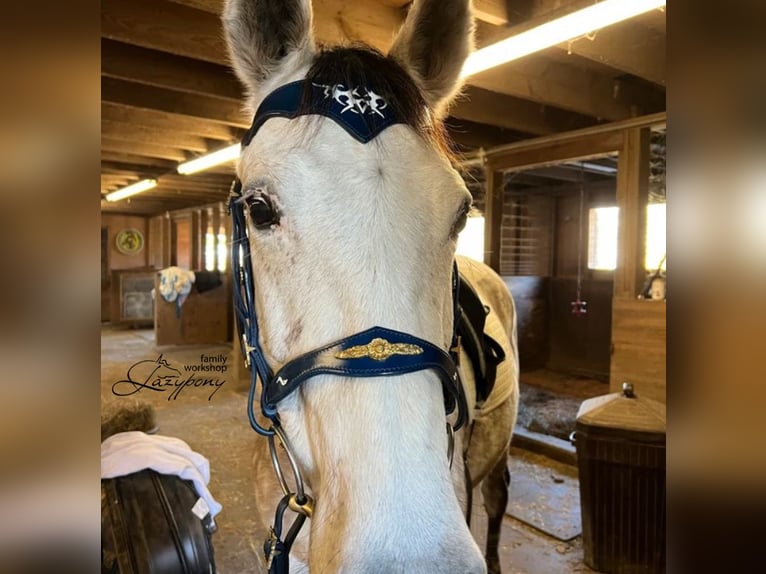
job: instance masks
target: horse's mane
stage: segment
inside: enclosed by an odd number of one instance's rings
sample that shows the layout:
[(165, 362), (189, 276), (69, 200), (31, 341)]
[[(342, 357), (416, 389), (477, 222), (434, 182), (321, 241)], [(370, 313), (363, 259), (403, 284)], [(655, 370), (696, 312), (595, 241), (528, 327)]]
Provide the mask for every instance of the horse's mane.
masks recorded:
[(399, 117), (427, 141), (451, 158), (452, 152), (443, 123), (437, 119), (425, 100), (421, 91), (407, 71), (394, 59), (386, 57), (378, 51), (365, 45), (355, 45), (350, 47), (331, 47), (322, 49), (315, 58), (306, 76), (306, 82), (329, 84), (343, 84), (347, 86), (374, 86), (376, 92), (385, 99)]

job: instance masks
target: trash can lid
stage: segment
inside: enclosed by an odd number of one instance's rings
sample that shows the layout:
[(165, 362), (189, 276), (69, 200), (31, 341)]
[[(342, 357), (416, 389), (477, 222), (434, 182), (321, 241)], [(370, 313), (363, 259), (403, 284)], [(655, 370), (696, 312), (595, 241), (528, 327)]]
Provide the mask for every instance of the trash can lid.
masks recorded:
[(652, 433), (666, 433), (666, 405), (656, 400), (638, 396), (634, 393), (632, 384), (625, 382), (623, 386), (623, 391), (619, 393), (613, 393), (586, 400), (581, 405), (577, 415), (577, 422), (584, 425)]

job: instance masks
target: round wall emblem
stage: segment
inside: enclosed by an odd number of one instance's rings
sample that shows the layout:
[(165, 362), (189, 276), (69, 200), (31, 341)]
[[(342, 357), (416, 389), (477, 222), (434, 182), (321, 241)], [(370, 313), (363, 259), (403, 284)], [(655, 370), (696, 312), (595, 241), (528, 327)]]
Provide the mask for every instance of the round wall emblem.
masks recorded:
[(144, 238), (142, 233), (136, 229), (125, 229), (118, 233), (115, 239), (116, 247), (119, 252), (126, 255), (134, 255), (140, 253), (144, 246)]

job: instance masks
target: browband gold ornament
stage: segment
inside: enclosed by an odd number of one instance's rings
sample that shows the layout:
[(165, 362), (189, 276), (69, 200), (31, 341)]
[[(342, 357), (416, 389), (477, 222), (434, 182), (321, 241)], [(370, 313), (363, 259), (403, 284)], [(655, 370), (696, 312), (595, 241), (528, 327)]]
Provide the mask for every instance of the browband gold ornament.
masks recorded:
[(374, 338), (368, 344), (351, 347), (335, 354), (335, 358), (342, 359), (371, 358), (377, 361), (383, 361), (394, 355), (418, 355), (423, 353), (423, 349), (417, 345), (402, 343), (390, 343), (386, 340), (381, 338)]

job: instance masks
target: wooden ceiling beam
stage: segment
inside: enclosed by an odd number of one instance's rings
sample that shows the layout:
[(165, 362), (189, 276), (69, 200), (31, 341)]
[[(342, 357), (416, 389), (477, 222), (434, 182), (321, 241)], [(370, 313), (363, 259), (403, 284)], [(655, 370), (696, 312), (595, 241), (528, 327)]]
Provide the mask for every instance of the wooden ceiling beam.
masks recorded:
[(169, 160), (180, 162), (187, 160), (186, 155), (183, 151), (179, 149), (150, 144), (123, 141), (110, 139), (102, 136), (101, 141), (101, 146), (102, 150), (121, 153), (125, 153)]
[(101, 211), (107, 213), (135, 215), (155, 215), (178, 209), (182, 209), (199, 205), (204, 205), (198, 200), (192, 200), (181, 198), (164, 198), (156, 199), (138, 196), (134, 196), (125, 200), (116, 202), (101, 201)]
[(219, 19), (215, 15), (182, 5), (158, 0), (109, 0), (101, 5), (101, 35), (106, 38), (214, 63), (222, 64), (227, 61), (226, 50)]
[[(235, 79), (225, 68), (169, 54), (158, 52), (107, 40), (102, 40), (102, 75), (173, 90), (183, 91), (199, 95), (225, 98), (240, 102), (244, 98)], [(540, 105), (532, 102), (476, 88), (470, 88), (451, 111), (452, 116), (475, 122), (495, 125), (537, 135), (541, 135), (585, 127), (594, 123), (591, 118)], [(122, 57), (131, 61), (124, 72), (114, 71)], [(189, 66), (189, 62), (195, 62), (202, 66)]]
[[(628, 73), (663, 86), (666, 80), (666, 42), (664, 28), (660, 30), (657, 22), (664, 19), (664, 12), (657, 10), (597, 31), (592, 39), (584, 38), (558, 45), (555, 49), (599, 63), (621, 72)], [(552, 20), (592, 5), (594, 0), (572, 0), (565, 2), (558, 0), (536, 0), (522, 3), (514, 9), (510, 15), (510, 27), (501, 28), (496, 26), (482, 25), (477, 26), (477, 42), (479, 46), (485, 46), (518, 34)]]
[(114, 152), (102, 149), (101, 156), (101, 161), (102, 167), (113, 163), (119, 165), (129, 166), (137, 172), (142, 173), (164, 173), (174, 169), (177, 164), (176, 161), (132, 154), (128, 153)]
[[(470, 83), (484, 89), (546, 104), (598, 118), (615, 120), (658, 110), (644, 103), (641, 90), (630, 90), (629, 96), (640, 99), (627, 101), (612, 79), (569, 65), (553, 62), (538, 54), (472, 77)], [(222, 40), (221, 24), (217, 15), (179, 4), (149, 0), (112, 0), (103, 7), (102, 34), (106, 37), (153, 49), (225, 65), (228, 59)], [(338, 0), (325, 0), (315, 4), (315, 35), (320, 42), (335, 43), (352, 40), (364, 40), (384, 51), (389, 47), (395, 31), (402, 21), (401, 11), (372, 0), (349, 2)]]
[(101, 82), (101, 92), (103, 101), (139, 108), (164, 112), (222, 123), (235, 127), (248, 128), (250, 124), (250, 120), (243, 112), (240, 104), (210, 97), (173, 91), (110, 78), (102, 77)]
[[(111, 0), (102, 5), (101, 30), (104, 37), (123, 42), (223, 65), (228, 65), (228, 57), (223, 37), (219, 15), (222, 1), (211, 4), (205, 11), (201, 10), (204, 6), (197, 2), (191, 7), (189, 2), (171, 2), (152, 0)], [(402, 24), (402, 10), (380, 4), (375, 0), (321, 0), (314, 2), (314, 34), (318, 42), (334, 44), (341, 42), (363, 41), (385, 52), (390, 47), (394, 31)]]
[(499, 26), (503, 26), (507, 25), (509, 21), (508, 4), (507, 0), (473, 0), (474, 14), (476, 18), (493, 25)]
[[(509, 20), (508, 8), (506, 0), (473, 0), (474, 12), (476, 18), (495, 25), (506, 25)], [(221, 14), (223, 0), (169, 0), (172, 2), (215, 14)], [(402, 9), (411, 4), (412, 0), (375, 0), (380, 4), (387, 7)], [(314, 11), (321, 11), (325, 5), (331, 7), (339, 3), (329, 0), (313, 0)]]
[(478, 123), (459, 119), (452, 117), (448, 117), (445, 123), (450, 139), (464, 152), (474, 150), (483, 147), (496, 146), (517, 141), (524, 139), (525, 136), (513, 131), (495, 126)]
[[(182, 201), (200, 204), (211, 203), (222, 200), (222, 194), (210, 192), (201, 192), (189, 190), (185, 190), (171, 187), (162, 189), (159, 186), (153, 189), (131, 197), (131, 200), (144, 199), (149, 199), (169, 201)], [(105, 196), (108, 192), (102, 189), (101, 195)], [(119, 203), (127, 201), (126, 199), (113, 203)]]
[(514, 97), (485, 90), (477, 87), (469, 86), (450, 110), (450, 115), (460, 119), (491, 125), (537, 135), (549, 134), (578, 129), (592, 125), (597, 122), (592, 118), (581, 114), (573, 113)]
[(133, 179), (139, 179), (140, 175), (135, 172), (131, 170), (112, 170), (106, 169), (105, 171), (102, 167), (101, 176), (101, 181), (125, 181)]
[(540, 54), (535, 54), (472, 76), (469, 80), (470, 84), (492, 91), (556, 107), (603, 120), (613, 121), (664, 110), (664, 102), (658, 110), (656, 100), (664, 96), (662, 91), (642, 87), (629, 91), (621, 90), (627, 82), (588, 72), (574, 66), (553, 61)]
[(102, 102), (101, 107), (101, 118), (116, 121), (192, 135), (214, 140), (224, 141), (228, 143), (239, 141), (241, 134), (240, 130), (224, 125), (186, 116), (156, 110), (134, 107), (116, 103)]
[(571, 53), (663, 86), (666, 84), (666, 35), (634, 22), (626, 21), (598, 31), (593, 38), (581, 38), (573, 42), (568, 46), (559, 46), (563, 50), (571, 50)]
[(101, 189), (114, 189), (125, 186), (138, 180), (138, 176), (125, 175), (101, 174)]
[(244, 101), (244, 94), (241, 85), (229, 67), (213, 64), (196, 59), (166, 53), (102, 38), (101, 45), (101, 72), (103, 76), (194, 94), (206, 95), (233, 101), (238, 103)]
[[(586, 175), (578, 169), (564, 166), (555, 165), (529, 169), (524, 172), (529, 175), (537, 176), (551, 180), (568, 182), (573, 183), (578, 183), (582, 181), (586, 182), (593, 178), (592, 175)], [(604, 174), (600, 176), (603, 178)]]
[(156, 177), (162, 174), (170, 172), (177, 165), (173, 162), (167, 162), (165, 167), (139, 165), (122, 161), (112, 160), (102, 158), (101, 165), (101, 173), (104, 174), (116, 173), (114, 174), (129, 173), (133, 173), (141, 177)]
[(103, 136), (114, 140), (118, 140), (163, 146), (202, 153), (206, 153), (209, 147), (206, 141), (202, 138), (157, 128), (149, 128), (128, 123), (102, 119), (101, 132)]

